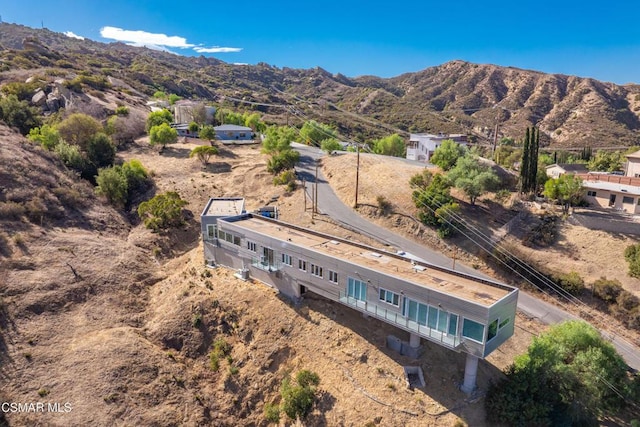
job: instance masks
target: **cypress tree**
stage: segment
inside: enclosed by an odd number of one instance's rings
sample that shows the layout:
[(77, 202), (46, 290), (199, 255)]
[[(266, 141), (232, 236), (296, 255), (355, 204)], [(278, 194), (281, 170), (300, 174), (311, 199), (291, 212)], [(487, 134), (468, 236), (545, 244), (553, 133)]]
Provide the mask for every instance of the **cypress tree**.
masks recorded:
[(529, 158), (530, 154), (530, 139), (529, 128), (526, 129), (525, 137), (523, 143), (523, 152), (522, 156), (520, 169), (521, 187), (521, 192), (527, 192), (528, 190), (529, 170), (530, 162)]
[(530, 164), (529, 171), (529, 178), (528, 187), (527, 191), (531, 192), (531, 191), (535, 192), (537, 189), (538, 156), (539, 146), (539, 128), (532, 127), (531, 131), (530, 142), (530, 149), (529, 160)]

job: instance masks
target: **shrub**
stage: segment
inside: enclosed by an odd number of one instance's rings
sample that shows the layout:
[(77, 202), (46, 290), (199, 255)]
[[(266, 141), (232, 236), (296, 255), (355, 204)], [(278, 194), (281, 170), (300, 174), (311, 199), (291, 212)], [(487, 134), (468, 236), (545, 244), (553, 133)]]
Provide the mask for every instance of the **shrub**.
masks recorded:
[(380, 195), (379, 194), (376, 198), (378, 208), (382, 215), (385, 216), (389, 214), (392, 210), (392, 205), (384, 196)]
[(143, 221), (146, 227), (155, 231), (168, 228), (181, 226), (184, 222), (182, 214), (182, 209), (188, 202), (180, 198), (178, 192), (169, 192), (155, 196), (149, 200), (140, 204), (138, 208), (138, 215)]
[(331, 155), (336, 151), (338, 151), (342, 149), (342, 147), (340, 143), (334, 138), (329, 138), (321, 141), (321, 149), (327, 153), (327, 154)]
[(78, 146), (69, 144), (64, 141), (59, 142), (55, 148), (55, 152), (64, 164), (68, 167), (76, 171), (81, 173), (85, 167), (85, 160), (80, 152)]
[(562, 274), (557, 277), (558, 284), (566, 291), (573, 295), (578, 295), (583, 292), (584, 288), (584, 280), (577, 272), (573, 271), (567, 274)]
[(98, 194), (105, 196), (111, 204), (119, 208), (125, 207), (128, 199), (128, 184), (126, 176), (121, 172), (121, 167), (117, 166), (116, 167), (100, 169), (96, 178)]
[(273, 178), (273, 185), (285, 185), (290, 186), (292, 183), (295, 190), (295, 186), (296, 176), (294, 170), (290, 169), (291, 170), (286, 170), (280, 173), (280, 174)]
[(18, 129), (21, 134), (27, 135), (31, 129), (40, 125), (40, 121), (37, 110), (30, 106), (27, 101), (21, 101), (14, 95), (10, 95), (0, 99), (0, 119), (4, 121), (7, 125)]
[(267, 165), (267, 169), (270, 173), (277, 174), (283, 171), (288, 169), (292, 169), (298, 161), (300, 156), (299, 152), (294, 150), (288, 149), (287, 150), (281, 151), (272, 155), (271, 159), (268, 160)]
[(80, 147), (81, 151), (86, 151), (89, 141), (99, 132), (103, 131), (101, 124), (94, 118), (86, 114), (80, 113), (74, 113), (57, 125), (57, 129), (63, 140), (70, 144), (77, 145)]
[(627, 247), (624, 252), (624, 256), (626, 260), (629, 264), (629, 268), (628, 275), (632, 277), (640, 278), (640, 244), (635, 244)]
[(170, 111), (166, 109), (161, 109), (163, 110), (151, 112), (147, 118), (145, 130), (150, 133), (151, 127), (158, 126), (164, 123), (170, 125), (173, 121), (173, 116)]
[(106, 134), (99, 132), (92, 137), (89, 142), (87, 148), (87, 158), (97, 168), (107, 167), (113, 165), (116, 154), (115, 148)]
[(43, 126), (39, 127), (32, 128), (27, 136), (28, 139), (34, 142), (38, 143), (44, 148), (48, 150), (53, 150), (57, 146), (61, 139), (58, 131), (53, 127), (49, 125), (45, 124)]
[(602, 277), (593, 283), (593, 291), (595, 296), (599, 298), (608, 303), (615, 303), (619, 295), (623, 289), (621, 284), (617, 279), (609, 280), (605, 278), (607, 277)]
[(210, 146), (206, 146), (202, 145), (193, 149), (190, 153), (189, 158), (196, 157), (202, 162), (204, 168), (207, 165), (212, 155), (217, 155), (219, 151), (216, 147)]
[(129, 108), (126, 106), (118, 106), (117, 108), (116, 106), (115, 114), (118, 116), (128, 116), (129, 114)]
[(282, 398), (281, 409), (290, 419), (295, 420), (299, 418), (304, 419), (311, 411), (315, 394), (315, 387), (308, 386), (304, 387), (300, 385), (296, 385), (291, 383), (290, 379), (286, 378), (283, 382), (281, 389), (281, 394)]
[(25, 213), (26, 209), (22, 204), (11, 201), (5, 202), (0, 202), (0, 218), (7, 220), (18, 220)]
[(264, 414), (265, 420), (271, 423), (277, 424), (280, 420), (280, 409), (279, 405), (274, 404), (270, 403), (266, 403), (264, 406)]
[(300, 370), (296, 376), (296, 381), (300, 386), (305, 387), (318, 386), (320, 382), (320, 379), (317, 373), (307, 370)]
[[(214, 341), (212, 351), (209, 353), (210, 367), (212, 370), (217, 372), (219, 369), (219, 362), (221, 358), (228, 356), (232, 349), (230, 344), (223, 338), (219, 338)], [(230, 362), (231, 364), (232, 358)]]
[(162, 124), (151, 127), (149, 131), (149, 141), (152, 146), (161, 145), (161, 149), (162, 151), (167, 144), (176, 143), (178, 139), (178, 135), (177, 130), (173, 128), (167, 123), (162, 123)]

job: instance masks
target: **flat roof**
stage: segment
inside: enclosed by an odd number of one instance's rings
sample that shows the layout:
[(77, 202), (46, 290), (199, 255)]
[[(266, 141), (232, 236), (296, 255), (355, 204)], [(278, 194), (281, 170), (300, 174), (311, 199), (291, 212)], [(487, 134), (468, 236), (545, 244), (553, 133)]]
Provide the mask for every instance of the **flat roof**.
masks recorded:
[(590, 189), (610, 191), (622, 193), (626, 193), (630, 195), (640, 195), (640, 188), (636, 186), (615, 183), (603, 181), (586, 181), (586, 180), (582, 182), (585, 189)]
[(201, 216), (212, 216), (219, 217), (236, 216), (242, 214), (244, 211), (244, 198), (211, 198)]
[(517, 289), (507, 285), (490, 281), (440, 267), (436, 267), (420, 263), (413, 263), (408, 259), (395, 254), (361, 245), (320, 233), (308, 231), (302, 228), (281, 222), (250, 215), (233, 218), (226, 218), (222, 221), (239, 224), (243, 227), (257, 233), (272, 237), (317, 252), (347, 261), (391, 276), (398, 277), (408, 282), (439, 292), (489, 307), (512, 292)]

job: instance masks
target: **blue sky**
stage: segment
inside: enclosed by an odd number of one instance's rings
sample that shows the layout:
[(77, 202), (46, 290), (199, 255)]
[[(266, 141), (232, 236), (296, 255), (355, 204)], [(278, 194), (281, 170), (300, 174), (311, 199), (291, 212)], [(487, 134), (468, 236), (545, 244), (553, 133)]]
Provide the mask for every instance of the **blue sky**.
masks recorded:
[(322, 2), (240, 1), (110, 0), (104, 3), (91, 0), (45, 1), (14, 0), (0, 5), (0, 14), (3, 21), (50, 29), (105, 42), (116, 41), (152, 44), (179, 54), (213, 56), (226, 62), (254, 64), (261, 62), (280, 67), (303, 68), (321, 67), (333, 73), (339, 72), (348, 76), (371, 75), (390, 77), (441, 64), (454, 59), (594, 78), (619, 84), (640, 82), (640, 24), (640, 2), (549, 0), (437, 1), (427, 0), (384, 2), (371, 1), (327, 0)]

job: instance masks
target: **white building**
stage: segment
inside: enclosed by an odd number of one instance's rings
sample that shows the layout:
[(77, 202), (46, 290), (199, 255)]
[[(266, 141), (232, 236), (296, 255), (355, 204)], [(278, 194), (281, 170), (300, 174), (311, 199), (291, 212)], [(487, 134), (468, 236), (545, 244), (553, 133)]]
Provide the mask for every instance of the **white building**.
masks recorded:
[(410, 134), (410, 138), (407, 147), (407, 151), (406, 158), (410, 160), (422, 161), (427, 163), (430, 162), (431, 157), (435, 151), (441, 144), (445, 140), (452, 140), (457, 143), (464, 146), (468, 146), (467, 136), (463, 134), (448, 134), (440, 133), (436, 135), (434, 134), (419, 133), (417, 134)]

